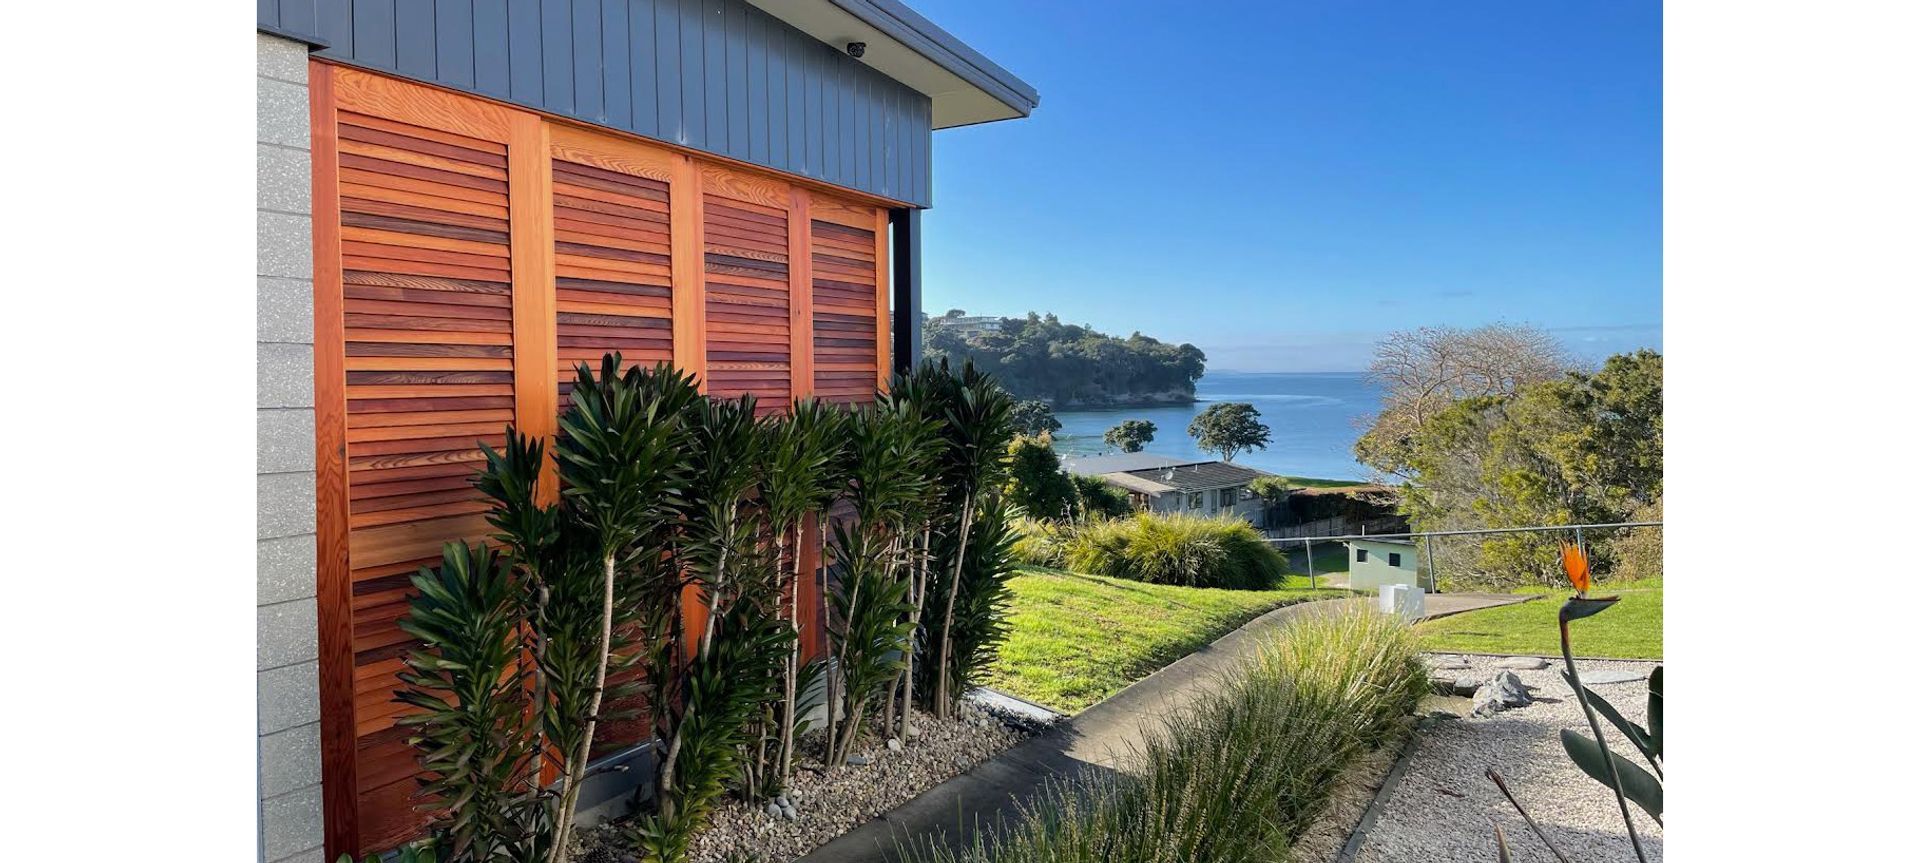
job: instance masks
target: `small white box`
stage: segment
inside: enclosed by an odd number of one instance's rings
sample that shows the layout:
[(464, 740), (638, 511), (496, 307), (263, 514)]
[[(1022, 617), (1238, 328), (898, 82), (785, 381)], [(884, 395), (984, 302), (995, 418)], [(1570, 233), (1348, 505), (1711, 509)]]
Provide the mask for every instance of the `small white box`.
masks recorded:
[(1379, 608), (1382, 613), (1397, 614), (1411, 620), (1424, 616), (1424, 589), (1416, 586), (1400, 584), (1380, 585)]

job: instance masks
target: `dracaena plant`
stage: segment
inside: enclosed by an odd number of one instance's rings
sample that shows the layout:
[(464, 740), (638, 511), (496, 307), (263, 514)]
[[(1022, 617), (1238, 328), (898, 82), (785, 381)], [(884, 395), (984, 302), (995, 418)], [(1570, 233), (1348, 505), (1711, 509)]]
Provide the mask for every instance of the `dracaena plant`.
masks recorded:
[[(880, 399), (883, 409), (895, 415), (901, 428), (898, 444), (904, 479), (901, 484), (902, 499), (897, 509), (898, 524), (891, 529), (899, 539), (900, 554), (894, 555), (907, 586), (909, 637), (904, 666), (890, 690), (886, 705), (886, 727), (904, 743), (909, 739), (908, 728), (917, 688), (916, 662), (924, 646), (923, 627), (925, 606), (931, 583), (936, 528), (945, 514), (942, 489), (935, 480), (947, 443), (942, 431), (944, 401), (940, 398), (951, 378), (941, 374), (936, 381), (932, 365), (923, 365), (926, 374), (895, 375), (889, 393)], [(896, 708), (898, 725), (892, 724)]]
[(891, 576), (886, 538), (864, 525), (835, 524), (835, 544), (842, 562), (841, 585), (829, 602), (840, 627), (830, 633), (837, 645), (845, 697), (846, 716), (838, 727), (830, 728), (830, 766), (844, 765), (858, 739), (868, 706), (905, 667), (905, 656), (911, 625), (908, 621), (907, 582)]
[(565, 749), (552, 858), (557, 863), (565, 856), (581, 784), (607, 693), (606, 682), (615, 657), (615, 627), (619, 595), (617, 576), (621, 562), (659, 554), (659, 548), (645, 548), (641, 540), (658, 537), (676, 513), (673, 506), (686, 480), (682, 458), (689, 441), (682, 417), (698, 395), (692, 378), (664, 364), (649, 369), (635, 366), (623, 370), (619, 353), (605, 355), (598, 375), (585, 362), (578, 366), (569, 409), (560, 416), (554, 454), (561, 487), (564, 532), (576, 535), (597, 565), (597, 628), (586, 633), (582, 653), (590, 658), (591, 674), (579, 712), (559, 717), (561, 723), (580, 728), (578, 739)]
[(835, 524), (833, 553), (841, 568), (841, 582), (829, 605), (829, 632), (844, 689), (837, 700), (846, 712), (830, 721), (828, 763), (843, 763), (864, 719), (864, 711), (902, 671), (910, 630), (906, 583), (898, 578), (906, 514), (923, 492), (924, 478), (914, 475), (913, 444), (919, 433), (920, 418), (884, 400), (856, 411), (846, 423), (842, 468), (849, 481), (847, 493), (856, 525)]
[(745, 397), (737, 400), (697, 400), (685, 410), (687, 480), (681, 505), (674, 561), (698, 592), (705, 611), (702, 631), (679, 682), (677, 706), (656, 697), (665, 749), (658, 768), (657, 811), (637, 824), (636, 839), (651, 859), (680, 860), (729, 780), (738, 773), (743, 753), (754, 738), (749, 726), (780, 693), (778, 671), (790, 652), (792, 629), (779, 617), (781, 569), (761, 497), (767, 451), (764, 427), (755, 421), (755, 400)]
[(802, 668), (800, 650), (801, 610), (800, 606), (801, 558), (805, 520), (825, 495), (821, 485), (832, 480), (832, 466), (839, 448), (840, 412), (812, 398), (797, 400), (788, 414), (764, 419), (761, 438), (765, 446), (765, 466), (761, 498), (774, 537), (779, 575), (779, 603), (793, 636), (781, 669), (781, 692), (773, 713), (775, 739), (771, 771), (764, 771), (761, 781), (749, 783), (751, 790), (771, 794), (784, 788), (792, 773), (795, 738), (806, 729), (799, 717), (807, 713), (801, 694), (814, 691), (813, 684), (824, 670), (824, 665)]
[(960, 692), (950, 670), (954, 668), (954, 615), (967, 582), (961, 577), (969, 550), (969, 539), (982, 494), (1000, 485), (1004, 477), (1007, 446), (1014, 434), (1011, 397), (989, 375), (978, 371), (969, 360), (946, 390), (942, 430), (946, 442), (940, 476), (959, 512), (958, 524), (951, 527), (958, 538), (950, 560), (945, 560), (944, 587), (935, 595), (941, 607), (939, 622), (931, 641), (936, 645), (932, 705), (936, 716), (950, 716)]
[(397, 700), (417, 709), (397, 721), (412, 732), (410, 738), (429, 777), (420, 788), (428, 808), (439, 813), (434, 830), (448, 861), (537, 860), (545, 838), (530, 765), (536, 763), (537, 738), (525, 713), (519, 630), (521, 618), (509, 565), (484, 546), (446, 543), (439, 568), (422, 568), (411, 580), (417, 593), (399, 627), (422, 644), (407, 656)]
[(988, 496), (979, 504), (967, 541), (969, 551), (960, 568), (960, 590), (954, 613), (950, 662), (943, 674), (953, 681), (955, 691), (963, 693), (983, 680), (1007, 631), (1005, 611), (1011, 596), (1007, 581), (1016, 572), (1013, 548), (1017, 538), (1009, 503), (996, 496)]

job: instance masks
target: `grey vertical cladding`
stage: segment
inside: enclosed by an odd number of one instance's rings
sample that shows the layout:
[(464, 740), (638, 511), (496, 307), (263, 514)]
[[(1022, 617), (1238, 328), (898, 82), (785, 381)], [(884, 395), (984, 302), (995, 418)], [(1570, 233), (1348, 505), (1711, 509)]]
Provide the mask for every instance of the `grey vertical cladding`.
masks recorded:
[(575, 111), (574, 77), (575, 71), (572, 59), (576, 47), (572, 27), (572, 3), (568, 0), (540, 0), (541, 63), (544, 100), (540, 108), (571, 116), (579, 116)]
[(845, 55), (842, 45), (826, 45), (742, 0), (257, 0), (258, 23), (281, 32), (312, 35), (326, 46), (317, 55), (521, 105), (922, 206), (930, 204), (930, 102), (927, 97)]
[(751, 9), (745, 20), (744, 58), (745, 62), (745, 99), (741, 109), (747, 133), (746, 140), (748, 159), (765, 165), (769, 158), (768, 134), (767, 123), (771, 113), (767, 103), (768, 85), (766, 37), (766, 21), (764, 15), (753, 14)]
[(728, 78), (726, 32), (724, 15), (726, 0), (700, 0), (698, 16), (703, 66), (685, 72), (689, 77), (700, 76), (704, 98), (703, 114), (705, 129), (702, 148), (718, 153), (728, 153)]
[[(440, 78), (442, 74), (437, 60), (438, 30), (433, 0), (394, 0), (396, 45), (396, 63), (401, 73), (416, 78)], [(423, 34), (432, 38), (397, 38), (399, 34)]]
[[(376, 68), (398, 71), (396, 40), (397, 19), (394, 0), (351, 0), (353, 29), (354, 59)], [(417, 38), (423, 34), (409, 34), (410, 38)]]
[[(510, 79), (509, 100), (528, 105), (545, 105), (541, 60), (542, 56), (540, 6), (538, 0), (507, 0), (507, 28), (509, 44), (508, 68)], [(357, 56), (346, 59), (359, 60)]]
[[(600, 35), (603, 13), (601, 0), (573, 0), (572, 37), (574, 91), (574, 115), (603, 125), (607, 123), (604, 81), (604, 47)], [(617, 3), (621, 0), (605, 0), (610, 3)]]
[(475, 92), (497, 99), (511, 99), (510, 49), (507, 0), (471, 0)]
[[(603, 125), (632, 129), (634, 101), (631, 90), (630, 28), (628, 20), (629, 4), (620, 0), (606, 0), (602, 3), (599, 36), (601, 43), (601, 64), (600, 71), (605, 104)], [(651, 44), (650, 38), (643, 44)]]
[[(474, 57), (479, 41), (475, 29), (481, 13), (474, 5), (474, 0), (433, 0), (435, 20), (439, 22), (435, 29), (435, 59), (438, 79), (451, 85), (472, 91), (478, 89)], [(472, 14), (459, 14), (470, 10)]]
[(679, 0), (680, 67), (672, 71), (680, 83), (681, 137), (678, 143), (706, 150), (706, 52), (703, 21), (703, 0)]

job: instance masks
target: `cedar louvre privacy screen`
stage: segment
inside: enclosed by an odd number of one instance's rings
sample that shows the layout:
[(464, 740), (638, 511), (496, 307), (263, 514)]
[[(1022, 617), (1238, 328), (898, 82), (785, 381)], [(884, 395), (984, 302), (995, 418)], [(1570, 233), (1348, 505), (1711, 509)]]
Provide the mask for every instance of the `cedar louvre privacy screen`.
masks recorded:
[[(887, 345), (886, 221), (889, 202), (745, 169), (481, 99), (317, 61), (311, 66), (314, 172), (318, 577), (324, 786), (328, 853), (387, 849), (416, 835), (424, 822), (415, 800), (417, 764), (393, 693), (412, 641), (399, 628), (413, 571), (438, 561), (443, 542), (483, 540), (486, 504), (468, 481), (481, 462), (478, 443), (501, 447), (508, 422), (531, 434), (550, 436), (568, 399), (574, 365), (618, 350), (629, 364), (671, 362), (698, 375), (714, 397), (754, 393), (768, 413), (808, 394), (841, 402), (869, 401), (885, 381)], [(803, 646), (818, 649), (817, 590), (805, 579)], [(613, 728), (613, 743), (639, 743), (638, 723)], [(558, 492), (550, 473), (542, 493)]]

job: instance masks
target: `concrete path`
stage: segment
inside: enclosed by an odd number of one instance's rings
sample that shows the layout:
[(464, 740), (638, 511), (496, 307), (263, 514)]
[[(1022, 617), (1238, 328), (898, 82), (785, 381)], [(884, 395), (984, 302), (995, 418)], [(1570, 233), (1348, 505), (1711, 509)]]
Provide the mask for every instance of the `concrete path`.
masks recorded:
[[(1224, 676), (1251, 658), (1265, 639), (1304, 615), (1330, 613), (1349, 606), (1373, 604), (1372, 597), (1304, 603), (1275, 609), (1035, 737), (812, 851), (800, 863), (889, 863), (903, 859), (899, 847), (937, 842), (959, 847), (971, 841), (978, 827), (1007, 819), (1048, 780), (1113, 768), (1138, 743), (1143, 733), (1171, 713), (1218, 686)], [(1427, 619), (1525, 601), (1538, 597), (1495, 594), (1441, 594), (1426, 597)]]

